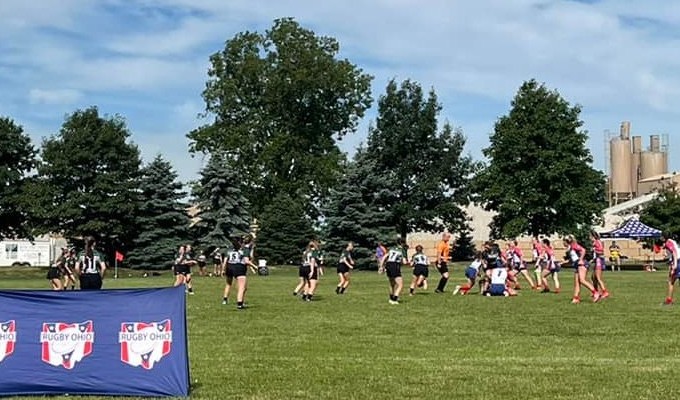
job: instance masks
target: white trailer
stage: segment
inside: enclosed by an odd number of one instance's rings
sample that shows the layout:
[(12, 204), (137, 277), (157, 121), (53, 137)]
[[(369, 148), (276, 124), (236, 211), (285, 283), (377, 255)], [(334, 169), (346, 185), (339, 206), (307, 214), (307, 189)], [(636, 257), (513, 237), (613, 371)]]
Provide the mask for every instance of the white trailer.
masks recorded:
[(55, 258), (56, 251), (53, 239), (41, 237), (36, 239), (32, 242), (25, 239), (7, 239), (0, 241), (0, 267), (21, 266), (48, 266)]

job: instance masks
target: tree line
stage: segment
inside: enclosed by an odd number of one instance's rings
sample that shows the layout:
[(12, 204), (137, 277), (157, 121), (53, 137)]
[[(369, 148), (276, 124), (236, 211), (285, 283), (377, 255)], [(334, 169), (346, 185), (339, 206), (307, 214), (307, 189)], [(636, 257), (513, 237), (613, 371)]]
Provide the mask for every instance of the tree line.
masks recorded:
[(532, 79), (521, 84), (506, 114), (497, 119), (481, 162), (464, 153), (466, 137), (462, 129), (441, 118), (442, 106), (434, 89), (426, 90), (415, 80), (391, 80), (377, 101), (377, 117), (370, 124), (367, 138), (350, 158), (340, 150), (339, 142), (354, 132), (374, 101), (371, 89), (372, 77), (339, 54), (340, 45), (333, 37), (319, 36), (289, 18), (276, 20), (271, 28), (263, 32), (241, 32), (225, 42), (225, 48), (211, 55), (203, 97), (207, 123), (188, 133), (191, 153), (207, 157), (207, 162), (187, 192), (168, 161), (159, 156), (144, 166), (123, 116), (101, 115), (96, 106), (68, 114), (59, 132), (43, 140), (40, 149), (35, 149), (20, 125), (8, 117), (0, 118), (0, 237), (28, 237), (52, 231), (74, 239), (94, 232), (108, 251), (124, 250), (131, 267), (168, 268), (178, 243), (191, 242), (206, 250), (226, 246), (231, 236), (245, 234), (257, 220), (257, 253), (272, 263), (297, 262), (303, 245), (311, 239), (323, 239), (326, 249), (338, 251), (349, 241), (356, 243), (359, 265), (367, 266), (377, 242), (389, 242), (416, 230), (456, 232), (469, 244), (469, 217), (464, 210), (472, 201), (498, 213), (491, 224), (493, 238), (509, 238), (524, 234), (532, 235), (582, 232), (596, 221), (605, 205), (605, 176), (594, 167), (578, 105), (571, 105), (557, 92)]

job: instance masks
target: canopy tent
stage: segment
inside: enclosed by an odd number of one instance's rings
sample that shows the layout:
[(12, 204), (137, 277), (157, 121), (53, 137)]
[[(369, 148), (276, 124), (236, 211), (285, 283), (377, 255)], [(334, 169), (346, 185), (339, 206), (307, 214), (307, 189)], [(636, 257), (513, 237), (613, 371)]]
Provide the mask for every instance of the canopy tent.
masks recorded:
[(648, 226), (636, 219), (630, 219), (625, 222), (623, 226), (608, 232), (604, 232), (599, 235), (603, 238), (619, 238), (626, 239), (649, 238), (656, 238), (661, 237), (662, 233), (661, 231), (655, 228)]

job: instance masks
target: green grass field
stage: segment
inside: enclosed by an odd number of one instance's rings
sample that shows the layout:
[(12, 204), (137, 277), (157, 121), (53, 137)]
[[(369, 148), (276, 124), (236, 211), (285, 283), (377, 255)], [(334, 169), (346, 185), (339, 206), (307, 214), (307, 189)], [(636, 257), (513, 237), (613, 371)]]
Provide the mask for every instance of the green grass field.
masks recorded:
[[(430, 291), (404, 298), (401, 305), (388, 305), (386, 277), (373, 272), (357, 272), (346, 295), (335, 295), (335, 270), (328, 269), (314, 302), (305, 303), (291, 295), (296, 282), (296, 269), (272, 269), (270, 277), (249, 276), (248, 310), (238, 311), (233, 304), (221, 305), (222, 278), (195, 277), (196, 294), (188, 299), (189, 340), (193, 388), (191, 397), (197, 399), (626, 399), (679, 399), (680, 342), (677, 332), (680, 307), (663, 307), (666, 273), (620, 272), (605, 274), (612, 296), (601, 303), (570, 304), (573, 274), (562, 272), (563, 294), (542, 294), (525, 290), (516, 298), (488, 298), (476, 295), (464, 296), (438, 295), (431, 292), (438, 276), (431, 270)], [(46, 288), (43, 272), (18, 276), (17, 270), (0, 271), (0, 285), (5, 288)], [(106, 279), (106, 288), (171, 285), (172, 277), (166, 272), (161, 277)], [(455, 267), (449, 289), (462, 280), (462, 267)], [(404, 275), (410, 281), (410, 270)]]

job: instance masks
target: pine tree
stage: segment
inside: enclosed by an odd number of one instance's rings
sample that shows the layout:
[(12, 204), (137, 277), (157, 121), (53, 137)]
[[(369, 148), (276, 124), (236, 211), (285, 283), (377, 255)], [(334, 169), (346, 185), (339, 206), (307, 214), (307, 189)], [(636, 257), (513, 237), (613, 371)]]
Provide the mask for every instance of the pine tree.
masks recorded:
[(364, 150), (360, 149), (355, 156), (353, 161), (347, 165), (346, 170), (337, 187), (332, 190), (324, 209), (325, 218), (324, 233), (329, 256), (333, 258), (339, 255), (350, 240), (355, 244), (354, 257), (357, 269), (376, 268), (377, 264), (375, 258), (374, 251), (378, 242), (389, 243), (399, 234), (394, 225), (390, 224), (391, 214), (382, 205), (395, 197), (389, 186), (390, 173), (380, 173), (375, 161), (371, 159)]
[(257, 236), (257, 244), (256, 249), (258, 256), (266, 259), (271, 264), (298, 264), (301, 259), (303, 250), (310, 240), (316, 239), (317, 235), (313, 230), (311, 221), (306, 217), (304, 203), (299, 199), (295, 199), (286, 194), (282, 193), (272, 199), (271, 203), (263, 210), (259, 222), (260, 230)]
[(237, 172), (232, 169), (225, 156), (213, 155), (201, 172), (201, 176), (198, 183), (194, 188), (194, 194), (198, 211), (195, 217), (197, 221), (193, 227), (193, 234), (198, 240), (199, 245), (205, 248), (217, 246), (222, 247), (228, 247), (231, 237), (244, 235), (250, 231), (251, 217), (249, 213), (249, 203), (242, 193), (242, 182)]
[(455, 243), (451, 256), (452, 260), (461, 261), (468, 261), (473, 259), (475, 255), (476, 251), (476, 247), (472, 239), (469, 229), (464, 229), (466, 230), (461, 231), (459, 236)]
[(186, 206), (181, 200), (187, 195), (182, 190), (182, 184), (177, 181), (177, 174), (172, 168), (171, 164), (158, 155), (151, 163), (142, 169), (142, 175), (140, 181), (140, 190), (141, 202), (137, 220), (140, 233), (135, 240), (133, 249), (127, 256), (128, 263), (133, 268), (156, 269), (167, 268), (171, 266), (178, 246), (188, 240), (189, 218), (185, 210)]

